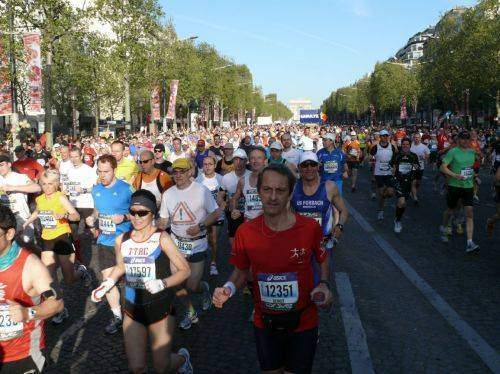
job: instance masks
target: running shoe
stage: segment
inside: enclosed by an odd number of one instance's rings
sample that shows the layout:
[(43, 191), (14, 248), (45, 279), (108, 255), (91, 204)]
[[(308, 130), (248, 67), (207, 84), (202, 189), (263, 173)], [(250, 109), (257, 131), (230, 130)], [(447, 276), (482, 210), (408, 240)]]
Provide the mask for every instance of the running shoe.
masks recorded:
[(479, 250), (479, 245), (478, 245), (472, 241), (469, 241), (467, 244), (466, 249), (466, 253), (471, 253), (476, 251)]
[(210, 288), (209, 284), (205, 281), (202, 281), (201, 284), (203, 291), (202, 309), (203, 311), (207, 311), (210, 308), (212, 304), (212, 300), (210, 292)]
[(53, 317), (51, 321), (53, 324), (58, 325), (62, 323), (63, 321), (69, 317), (69, 315), (68, 311), (66, 307), (64, 307), (64, 309)]
[(451, 234), (451, 229), (449, 226), (445, 227), (441, 225), (439, 228), (441, 235), (440, 237), (442, 242), (447, 243), (449, 242), (449, 237)]
[(121, 327), (122, 325), (122, 319), (119, 318), (114, 315), (113, 316), (110, 320), (109, 324), (105, 327), (105, 332), (108, 334), (113, 335), (117, 333)]
[(190, 360), (190, 355), (187, 349), (185, 348), (181, 348), (177, 353), (185, 358), (185, 363), (179, 368), (177, 372), (179, 373), (186, 374), (191, 374), (193, 373), (193, 369), (192, 364)]
[(179, 325), (180, 329), (185, 330), (187, 330), (191, 328), (192, 324), (198, 323), (199, 321), (196, 311), (191, 311), (193, 312), (185, 312), (184, 317), (181, 321)]
[(402, 229), (402, 225), (400, 221), (395, 220), (394, 223), (394, 232), (397, 233), (401, 233)]
[(460, 235), (464, 234), (464, 232), (463, 225), (461, 224), (457, 224), (456, 229), (456, 233)]
[(77, 271), (78, 271), (82, 273), (81, 278), (85, 286), (89, 287), (92, 283), (93, 279), (91, 274), (88, 270), (85, 265), (81, 264), (77, 265)]
[(371, 197), (372, 200), (375, 200), (376, 198), (376, 193), (374, 192), (372, 192)]
[(210, 267), (210, 276), (215, 276), (219, 275), (219, 274), (216, 263), (215, 262), (211, 262)]
[(487, 233), (488, 237), (491, 237), (493, 235), (494, 227), (494, 222), (493, 220), (489, 218), (487, 221), (487, 227), (486, 225)]
[(378, 211), (377, 219), (379, 220), (383, 220), (384, 218), (384, 212), (382, 211)]

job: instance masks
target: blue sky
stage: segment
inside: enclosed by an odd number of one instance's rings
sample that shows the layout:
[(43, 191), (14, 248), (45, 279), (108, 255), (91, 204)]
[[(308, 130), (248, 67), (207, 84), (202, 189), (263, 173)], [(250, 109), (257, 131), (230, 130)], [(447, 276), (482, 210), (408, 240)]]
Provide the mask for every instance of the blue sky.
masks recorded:
[(472, 6), (476, 1), (465, 0), (308, 0), (159, 0), (167, 17), (172, 19), (180, 39), (195, 35), (202, 41), (212, 44), (224, 55), (248, 66), (253, 74), (254, 83), (262, 87), (265, 93), (277, 93), (279, 99), (287, 104), (291, 98), (310, 98), (315, 106), (319, 106), (332, 90), (350, 84), (372, 70), (375, 63), (391, 57), (414, 34), (437, 22), (441, 14), (455, 6)]

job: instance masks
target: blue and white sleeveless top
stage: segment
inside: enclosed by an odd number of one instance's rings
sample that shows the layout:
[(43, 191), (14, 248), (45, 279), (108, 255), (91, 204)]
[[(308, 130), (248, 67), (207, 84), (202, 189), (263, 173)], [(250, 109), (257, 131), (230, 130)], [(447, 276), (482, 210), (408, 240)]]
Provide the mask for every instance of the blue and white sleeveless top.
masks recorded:
[[(324, 237), (331, 235), (333, 224), (333, 212), (332, 207), (327, 195), (325, 182), (320, 182), (319, 186), (314, 194), (309, 196), (304, 193), (303, 188), (302, 181), (300, 180), (296, 183), (291, 201), (291, 206), (294, 211), (304, 216), (307, 216), (315, 219), (321, 225)], [(330, 244), (326, 246), (330, 248)]]
[(136, 242), (130, 237), (131, 231), (124, 234), (120, 249), (125, 265), (125, 299), (130, 303), (140, 305), (144, 305), (154, 301), (174, 296), (170, 289), (166, 289), (154, 295), (148, 292), (145, 288), (145, 283), (150, 280), (167, 278), (171, 274), (170, 267), (170, 261), (168, 257), (162, 250), (160, 240), (161, 232), (157, 231), (151, 235), (148, 239), (142, 242)]

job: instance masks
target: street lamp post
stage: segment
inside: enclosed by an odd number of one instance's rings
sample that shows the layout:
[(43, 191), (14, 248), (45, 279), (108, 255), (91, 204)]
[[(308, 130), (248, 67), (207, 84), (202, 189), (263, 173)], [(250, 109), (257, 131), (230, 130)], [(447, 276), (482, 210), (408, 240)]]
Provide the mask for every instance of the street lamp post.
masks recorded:
[(10, 87), (11, 93), (11, 98), (12, 112), (10, 120), (12, 137), (14, 147), (18, 146), (20, 143), (16, 133), (13, 131), (17, 130), (18, 124), (17, 99), (17, 74), (16, 63), (14, 53), (14, 41), (15, 43), (14, 34), (14, 16), (11, 10), (10, 2), (6, 2), (6, 10), (9, 15), (9, 27), (10, 31), (9, 34), (9, 66), (11, 77)]

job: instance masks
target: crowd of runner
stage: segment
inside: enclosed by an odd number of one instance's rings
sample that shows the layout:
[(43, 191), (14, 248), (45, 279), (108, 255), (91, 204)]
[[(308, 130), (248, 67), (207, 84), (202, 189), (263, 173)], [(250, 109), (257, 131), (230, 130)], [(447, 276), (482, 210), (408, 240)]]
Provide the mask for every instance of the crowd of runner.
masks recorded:
[[(500, 132), (493, 129), (469, 130), (456, 126), (397, 128), (385, 127), (272, 125), (264, 127), (245, 126), (240, 128), (169, 132), (154, 135), (122, 133), (115, 138), (57, 136), (52, 147), (46, 145), (45, 137), (29, 140), (12, 149), (7, 142), (0, 155), (0, 373), (42, 372), (44, 364), (44, 319), (59, 324), (71, 317), (59, 282), (87, 289), (92, 301), (108, 303), (111, 317), (104, 331), (112, 335), (122, 330), (129, 368), (134, 374), (147, 372), (146, 352), (150, 346), (155, 372), (193, 373), (188, 349), (171, 352), (177, 314), (179, 328), (185, 330), (199, 322), (198, 312), (221, 307), (241, 288), (252, 294), (254, 303), (253, 322), (260, 369), (266, 372), (310, 373), (318, 339), (318, 309), (331, 305), (329, 258), (342, 235), (349, 214), (341, 195), (345, 189), (377, 199), (376, 219), (384, 221), (387, 200), (395, 195), (396, 207), (390, 222), (396, 234), (403, 232), (402, 220), (407, 204), (425, 204), (427, 197), (420, 188), (426, 168), (436, 194), (442, 194), (446, 205), (441, 226), (435, 230), (444, 243), (454, 234), (466, 234), (465, 252), (479, 253), (473, 235), (483, 235), (483, 228), (474, 230), (474, 211), (480, 188), (491, 189), (496, 211), (487, 221), (486, 233), (491, 236), (500, 214)], [(94, 237), (98, 259), (98, 287), (91, 290), (94, 280), (84, 261), (88, 247), (81, 244), (83, 234)], [(207, 278), (218, 275), (220, 262), (230, 262), (235, 268), (226, 283), (211, 291)], [(358, 170), (370, 169), (371, 190), (358, 189)], [(227, 260), (218, 249), (219, 238), (227, 238), (233, 250)], [(481, 184), (480, 169), (492, 174), (492, 185)], [(180, 307), (181, 313), (174, 313), (174, 307)]]

